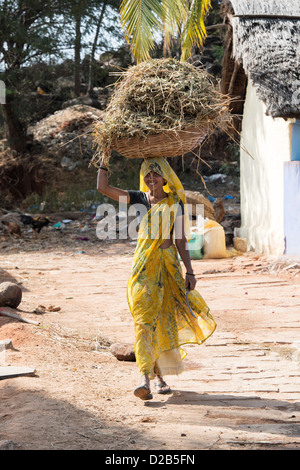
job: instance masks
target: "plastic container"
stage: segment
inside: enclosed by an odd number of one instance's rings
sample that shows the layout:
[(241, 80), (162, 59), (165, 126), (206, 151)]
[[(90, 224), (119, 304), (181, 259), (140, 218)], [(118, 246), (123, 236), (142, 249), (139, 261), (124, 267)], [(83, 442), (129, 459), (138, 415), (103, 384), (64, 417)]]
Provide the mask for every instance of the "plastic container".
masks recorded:
[[(190, 240), (188, 242), (188, 247), (191, 259), (201, 259), (203, 258), (203, 254), (202, 250), (204, 241), (204, 239), (203, 235), (197, 232), (192, 232), (190, 236)], [(180, 261), (182, 257), (178, 254)]]
[(202, 259), (203, 255), (202, 250), (204, 241), (203, 239), (203, 235), (197, 232), (193, 232), (195, 233), (191, 233), (191, 237), (188, 243), (188, 246), (191, 260), (192, 259)]

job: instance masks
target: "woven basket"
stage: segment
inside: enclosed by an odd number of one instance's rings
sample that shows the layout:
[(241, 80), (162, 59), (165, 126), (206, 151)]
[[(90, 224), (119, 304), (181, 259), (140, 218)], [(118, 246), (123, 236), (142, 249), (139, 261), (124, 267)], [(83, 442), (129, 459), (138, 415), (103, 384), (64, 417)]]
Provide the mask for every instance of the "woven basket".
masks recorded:
[(178, 131), (163, 131), (162, 133), (150, 135), (143, 139), (136, 138), (118, 139), (113, 140), (111, 147), (122, 155), (128, 158), (140, 158), (163, 157), (174, 157), (182, 155), (191, 151), (201, 144), (208, 134), (208, 130), (204, 128), (191, 127), (184, 130)]

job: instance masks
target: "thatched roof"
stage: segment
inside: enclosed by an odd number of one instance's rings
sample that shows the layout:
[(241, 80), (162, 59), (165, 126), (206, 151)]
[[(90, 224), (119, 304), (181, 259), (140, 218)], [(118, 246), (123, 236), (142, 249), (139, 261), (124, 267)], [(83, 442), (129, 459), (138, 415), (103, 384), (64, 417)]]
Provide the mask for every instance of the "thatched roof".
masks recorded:
[(262, 17), (263, 16), (274, 16), (276, 19), (280, 16), (290, 16), (295, 17), (300, 16), (300, 5), (298, 0), (235, 0), (231, 0), (235, 15), (242, 15), (240, 16), (250, 15)]
[[(249, 79), (254, 85), (261, 100), (265, 103), (268, 114), (274, 117), (281, 117), (285, 118), (300, 117), (300, 0), (248, 0), (231, 0), (231, 8), (227, 9), (227, 14), (232, 30), (232, 54), (236, 62), (240, 62)], [(225, 1), (227, 8), (230, 2)]]

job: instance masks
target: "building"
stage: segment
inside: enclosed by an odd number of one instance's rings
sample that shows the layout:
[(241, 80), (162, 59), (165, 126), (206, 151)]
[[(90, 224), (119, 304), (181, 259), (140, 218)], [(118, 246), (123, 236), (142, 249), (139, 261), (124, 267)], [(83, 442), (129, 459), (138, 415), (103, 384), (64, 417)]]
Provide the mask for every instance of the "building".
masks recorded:
[(224, 0), (223, 5), (224, 20), (228, 25), (223, 63), (222, 82), (222, 92), (227, 93), (234, 98), (231, 112), (241, 115), (241, 142), (240, 163), (241, 185), (241, 226), (237, 232), (237, 236), (247, 239), (247, 248), (263, 254), (300, 256), (300, 4), (299, 0), (255, 0), (251, 1), (239, 0)]

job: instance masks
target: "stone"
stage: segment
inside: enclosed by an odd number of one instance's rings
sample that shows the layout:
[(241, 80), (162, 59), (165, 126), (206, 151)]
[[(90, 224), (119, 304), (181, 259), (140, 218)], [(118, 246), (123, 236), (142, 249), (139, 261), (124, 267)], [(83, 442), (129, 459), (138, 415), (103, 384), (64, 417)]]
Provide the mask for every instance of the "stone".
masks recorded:
[(0, 340), (0, 351), (8, 349), (14, 349), (12, 342), (10, 339), (2, 339), (4, 340)]
[(247, 240), (244, 238), (234, 237), (233, 240), (234, 244), (234, 248), (238, 251), (243, 252), (247, 252)]
[(20, 303), (21, 303), (22, 297), (22, 291), (20, 287), (16, 284), (9, 282), (4, 282), (0, 284), (0, 307), (3, 306), (7, 306), (13, 308), (17, 308)]
[(118, 360), (123, 361), (130, 361), (134, 362), (136, 360), (135, 357), (134, 347), (130, 344), (117, 343), (113, 343), (110, 347), (111, 352)]
[(36, 372), (37, 371), (33, 368), (24, 366), (0, 366), (0, 380), (5, 379), (13, 378), (21, 376), (35, 376)]
[(19, 446), (16, 444), (11, 440), (1, 440), (0, 443), (0, 450), (16, 450)]

